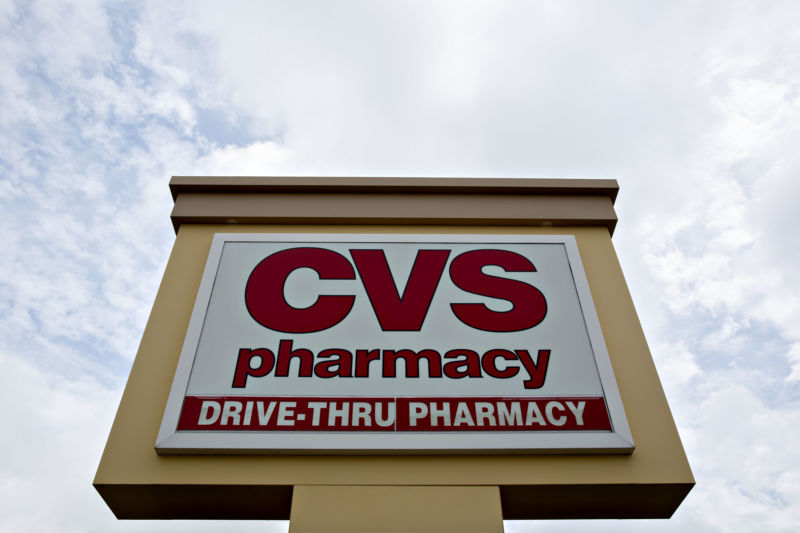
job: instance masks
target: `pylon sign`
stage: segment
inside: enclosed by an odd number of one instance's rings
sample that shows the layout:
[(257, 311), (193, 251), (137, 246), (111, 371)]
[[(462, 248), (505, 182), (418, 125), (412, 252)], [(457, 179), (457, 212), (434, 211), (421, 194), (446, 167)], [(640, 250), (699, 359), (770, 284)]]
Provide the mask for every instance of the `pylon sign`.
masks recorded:
[(215, 234), (156, 443), (158, 453), (381, 453), (488, 452), (632, 453), (633, 443), (574, 236), (562, 235), (230, 234)]

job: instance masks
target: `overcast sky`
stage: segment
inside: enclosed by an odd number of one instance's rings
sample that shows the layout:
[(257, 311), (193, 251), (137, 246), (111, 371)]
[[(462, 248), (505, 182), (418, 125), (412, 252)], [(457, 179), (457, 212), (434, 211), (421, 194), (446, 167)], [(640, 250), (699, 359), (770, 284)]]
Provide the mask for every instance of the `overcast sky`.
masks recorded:
[(0, 1), (0, 414), (0, 531), (267, 531), (262, 523), (118, 522), (90, 485), (174, 238), (168, 182), (170, 175), (289, 175), (616, 178), (622, 186), (616, 206), (620, 219), (614, 241), (698, 484), (669, 521), (506, 522), (506, 531), (794, 531), (800, 523), (800, 235), (797, 226), (800, 177), (800, 2), (781, 2), (614, 2), (396, 1), (176, 2)]

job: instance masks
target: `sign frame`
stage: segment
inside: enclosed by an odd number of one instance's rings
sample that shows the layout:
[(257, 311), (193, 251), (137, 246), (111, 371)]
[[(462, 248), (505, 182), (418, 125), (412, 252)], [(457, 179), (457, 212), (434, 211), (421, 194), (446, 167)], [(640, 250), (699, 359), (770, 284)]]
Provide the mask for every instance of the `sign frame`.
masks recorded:
[[(507, 454), (522, 453), (547, 454), (552, 453), (631, 454), (634, 449), (633, 440), (574, 235), (420, 234), (225, 233), (215, 233), (204, 269), (154, 449), (160, 454), (256, 454), (265, 455), (288, 454), (369, 454)], [(588, 432), (542, 431), (518, 434), (507, 432), (470, 432), (402, 434), (403, 446), (399, 447), (395, 433), (357, 433), (313, 432), (325, 439), (310, 439), (305, 435), (294, 432), (234, 432), (178, 431), (177, 426), (183, 400), (186, 395), (194, 360), (225, 242), (306, 242), (310, 243), (339, 242), (372, 242), (510, 244), (542, 243), (563, 245), (566, 253), (612, 427), (611, 431)]]

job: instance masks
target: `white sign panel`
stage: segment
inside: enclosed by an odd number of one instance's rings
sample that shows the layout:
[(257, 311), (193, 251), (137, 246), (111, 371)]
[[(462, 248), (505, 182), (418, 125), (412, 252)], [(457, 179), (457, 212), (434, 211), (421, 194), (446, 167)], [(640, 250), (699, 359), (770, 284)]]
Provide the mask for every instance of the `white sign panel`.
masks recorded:
[(295, 453), (580, 452), (631, 453), (632, 440), (574, 238), (570, 236), (216, 234), (213, 241), (156, 446), (158, 453)]

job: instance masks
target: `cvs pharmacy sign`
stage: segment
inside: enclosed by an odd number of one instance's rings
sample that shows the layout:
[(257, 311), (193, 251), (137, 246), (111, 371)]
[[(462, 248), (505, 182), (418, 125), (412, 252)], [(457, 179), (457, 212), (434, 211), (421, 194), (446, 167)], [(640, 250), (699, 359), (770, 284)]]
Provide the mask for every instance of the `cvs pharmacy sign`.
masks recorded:
[(266, 453), (328, 451), (399, 452), (494, 450), (501, 451), (605, 451), (629, 453), (633, 446), (575, 241), (572, 236), (312, 235), (216, 234), (209, 256), (157, 444), (159, 453), (203, 450), (219, 453), (261, 451)]

